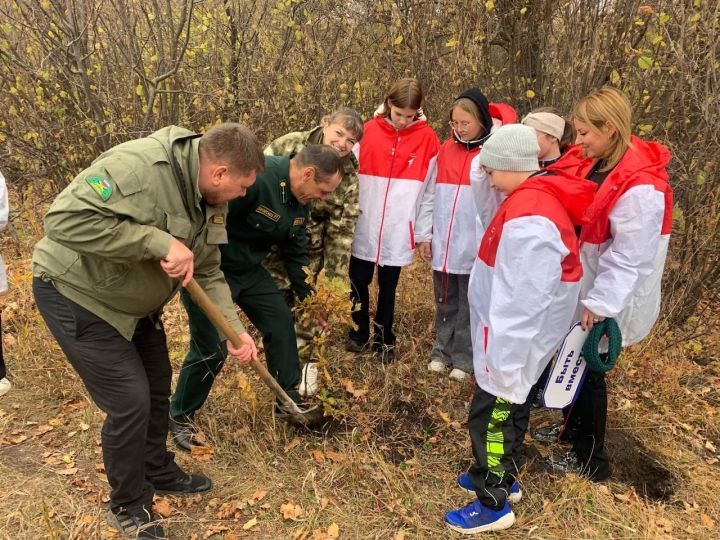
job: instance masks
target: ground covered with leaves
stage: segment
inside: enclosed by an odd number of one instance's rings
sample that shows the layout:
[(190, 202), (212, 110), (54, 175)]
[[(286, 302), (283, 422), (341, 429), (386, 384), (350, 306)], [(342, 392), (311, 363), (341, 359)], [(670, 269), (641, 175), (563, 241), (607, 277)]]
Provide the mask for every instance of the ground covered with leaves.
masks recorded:
[[(455, 485), (455, 478), (472, 463), (465, 413), (473, 386), (426, 371), (434, 326), (430, 271), (420, 262), (402, 272), (397, 311), (399, 358), (386, 368), (374, 356), (347, 354), (342, 347), (345, 328), (333, 328), (324, 356), (322, 403), (336, 414), (320, 432), (298, 431), (273, 418), (270, 393), (251, 373), (230, 362), (215, 383), (211, 398), (197, 420), (210, 448), (193, 454), (177, 453), (183, 468), (208, 474), (216, 484), (210, 493), (191, 497), (157, 497), (155, 506), (172, 538), (252, 538), (310, 540), (342, 538), (410, 539), (460, 537), (443, 526), (443, 512), (470, 501)], [(540, 460), (561, 447), (544, 445), (527, 436), (528, 464), (521, 474), (524, 498), (515, 508), (517, 524), (497, 537), (566, 538), (711, 538), (720, 531), (720, 462), (720, 356), (718, 323), (710, 316), (690, 320), (686, 329), (660, 330), (642, 345), (626, 351), (609, 377), (610, 396), (608, 442), (615, 470), (610, 482), (595, 484), (573, 475), (562, 478), (550, 477), (539, 465)], [(34, 309), (26, 259), (10, 263), (13, 290), (6, 299), (3, 313), (4, 341), (14, 388), (0, 400), (0, 539), (115, 538), (105, 521), (108, 486), (103, 470), (99, 436), (103, 415), (93, 404)], [(177, 302), (172, 303), (165, 316), (173, 364), (178, 370), (188, 344), (185, 315)], [(531, 416), (531, 429), (557, 420), (556, 412), (540, 411)]]

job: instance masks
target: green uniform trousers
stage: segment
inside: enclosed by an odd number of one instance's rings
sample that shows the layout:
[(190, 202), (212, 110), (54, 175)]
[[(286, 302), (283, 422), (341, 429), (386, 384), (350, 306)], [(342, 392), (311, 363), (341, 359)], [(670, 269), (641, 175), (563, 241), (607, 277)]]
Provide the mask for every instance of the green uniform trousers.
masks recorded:
[[(258, 266), (242, 274), (226, 275), (233, 299), (263, 336), (263, 342), (268, 370), (292, 399), (299, 401), (298, 387), (300, 374), (293, 315), (271, 276), (264, 267)], [(183, 289), (180, 297), (188, 313), (191, 338), (190, 348), (181, 368), (175, 392), (171, 398), (170, 417), (179, 424), (191, 422), (195, 412), (201, 408), (208, 396), (215, 378), (222, 368), (227, 354), (225, 341), (220, 340), (217, 330)]]

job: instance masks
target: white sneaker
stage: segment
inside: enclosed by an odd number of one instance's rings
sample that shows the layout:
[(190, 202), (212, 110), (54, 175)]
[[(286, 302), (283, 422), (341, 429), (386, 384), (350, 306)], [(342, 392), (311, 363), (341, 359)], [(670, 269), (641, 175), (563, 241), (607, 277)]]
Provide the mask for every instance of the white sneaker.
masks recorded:
[(311, 397), (318, 393), (318, 388), (317, 380), (318, 376), (318, 369), (316, 363), (306, 363), (303, 368), (301, 374), (301, 381), (299, 387), (299, 394), (303, 397)]
[(0, 381), (0, 396), (1, 396), (5, 394), (9, 391), (11, 387), (11, 383), (8, 379), (3, 377)]
[(463, 381), (467, 380), (470, 376), (470, 374), (464, 371), (457, 368), (453, 368), (449, 374), (449, 378), (458, 381)]
[(432, 372), (441, 373), (445, 371), (446, 370), (446, 366), (442, 361), (436, 360), (432, 360), (428, 365), (428, 370)]

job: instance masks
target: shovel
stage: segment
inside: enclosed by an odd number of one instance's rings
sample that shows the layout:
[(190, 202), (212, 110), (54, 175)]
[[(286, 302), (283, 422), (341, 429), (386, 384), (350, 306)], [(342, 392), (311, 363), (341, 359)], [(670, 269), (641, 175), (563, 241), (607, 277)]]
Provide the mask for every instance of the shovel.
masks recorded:
[[(295, 425), (310, 426), (318, 424), (322, 419), (323, 415), (321, 410), (316, 406), (305, 409), (300, 408), (288, 395), (269, 372), (265, 366), (256, 360), (251, 360), (250, 365), (281, 402), (290, 422)], [(218, 330), (227, 336), (234, 346), (239, 348), (243, 345), (237, 333), (228, 322), (219, 309), (206, 294), (194, 278), (185, 287), (195, 302)]]

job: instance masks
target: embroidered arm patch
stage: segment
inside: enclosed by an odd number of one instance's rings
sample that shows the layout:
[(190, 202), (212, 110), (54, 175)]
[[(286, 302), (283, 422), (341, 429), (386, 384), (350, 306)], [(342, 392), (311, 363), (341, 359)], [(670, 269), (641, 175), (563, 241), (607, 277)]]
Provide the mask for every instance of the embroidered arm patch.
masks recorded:
[(107, 201), (111, 197), (113, 190), (112, 184), (110, 183), (109, 179), (103, 177), (95, 176), (91, 176), (86, 178), (87, 183), (96, 191), (103, 201)]

